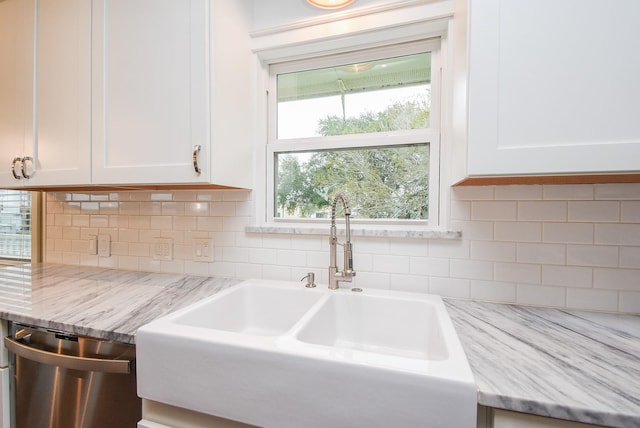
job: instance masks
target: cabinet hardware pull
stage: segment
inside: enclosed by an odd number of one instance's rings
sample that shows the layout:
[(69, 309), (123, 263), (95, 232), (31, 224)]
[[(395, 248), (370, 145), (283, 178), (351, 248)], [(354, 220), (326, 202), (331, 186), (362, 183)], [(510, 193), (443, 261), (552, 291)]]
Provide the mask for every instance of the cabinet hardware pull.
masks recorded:
[(53, 365), (65, 368), (84, 371), (93, 371), (109, 373), (116, 373), (127, 374), (131, 372), (132, 361), (128, 360), (116, 360), (93, 358), (81, 357), (52, 353), (34, 348), (17, 341), (9, 337), (4, 337), (4, 343), (6, 348), (15, 354), (27, 359), (43, 364), (49, 365)]
[(27, 174), (25, 170), (27, 166), (27, 162), (33, 162), (33, 158), (29, 156), (25, 157), (24, 156), (21, 160), (22, 167), (21, 168), (21, 172), (22, 176), (26, 179), (28, 179), (32, 178), (33, 174)]
[(22, 177), (16, 173), (16, 163), (18, 162), (22, 163), (22, 158), (18, 157), (16, 157), (12, 160), (11, 167), (11, 171), (14, 178), (20, 180)]
[(201, 149), (201, 145), (195, 145), (194, 150), (192, 156), (194, 170), (197, 175), (201, 175), (201, 170), (198, 164), (198, 155)]

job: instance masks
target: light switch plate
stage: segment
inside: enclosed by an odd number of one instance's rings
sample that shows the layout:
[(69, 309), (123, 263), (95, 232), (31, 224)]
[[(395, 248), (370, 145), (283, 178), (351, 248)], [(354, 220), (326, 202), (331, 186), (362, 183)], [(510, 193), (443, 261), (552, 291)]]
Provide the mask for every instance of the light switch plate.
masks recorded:
[(171, 261), (173, 258), (173, 239), (169, 238), (155, 238), (153, 244), (153, 259), (163, 261)]
[(110, 235), (98, 235), (97, 238), (97, 255), (100, 257), (110, 257)]
[(87, 254), (90, 255), (97, 255), (98, 251), (97, 246), (97, 236), (95, 235), (90, 235), (88, 241), (88, 247)]
[(208, 238), (194, 238), (193, 241), (193, 249), (194, 247), (193, 260), (196, 261), (211, 262), (215, 259), (213, 257), (214, 247), (213, 240)]

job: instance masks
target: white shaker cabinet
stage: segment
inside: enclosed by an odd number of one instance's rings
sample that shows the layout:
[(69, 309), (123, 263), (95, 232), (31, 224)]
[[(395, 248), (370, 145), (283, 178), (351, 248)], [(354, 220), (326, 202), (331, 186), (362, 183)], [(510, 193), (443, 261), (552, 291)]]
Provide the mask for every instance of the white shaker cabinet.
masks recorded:
[(90, 23), (91, 6), (84, 0), (4, 0), (0, 4), (0, 101), (0, 186), (7, 188), (34, 187), (44, 185), (86, 184), (90, 182)]
[(468, 18), (467, 37), (468, 104), (467, 141), (468, 147), (467, 176), (547, 174), (616, 173), (640, 171), (640, 78), (640, 61), (636, 58), (640, 48), (640, 30), (638, 26), (640, 2), (633, 0), (608, 1), (604, 0), (531, 0), (517, 1), (484, 0), (466, 2)]
[(234, 0), (93, 0), (92, 98), (92, 182), (99, 185), (154, 184), (211, 184), (236, 187), (252, 187), (251, 132), (246, 125), (251, 109), (251, 53), (248, 43), (249, 34), (250, 2)]

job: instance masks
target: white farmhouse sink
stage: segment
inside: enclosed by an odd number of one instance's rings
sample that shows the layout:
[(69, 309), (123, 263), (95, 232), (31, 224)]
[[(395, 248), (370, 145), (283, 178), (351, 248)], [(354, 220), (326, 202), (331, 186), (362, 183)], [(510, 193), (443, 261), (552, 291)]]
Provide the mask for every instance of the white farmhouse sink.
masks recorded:
[(332, 294), (295, 336), (299, 341), (331, 348), (338, 348), (373, 354), (378, 354), (425, 360), (443, 360), (448, 357), (447, 346), (437, 314), (438, 306), (431, 300), (419, 300), (376, 295), (360, 295), (356, 293), (346, 294)]
[(264, 427), (442, 427), (476, 427), (476, 389), (468, 363), (441, 299), (436, 296), (378, 290), (353, 292), (348, 289), (306, 288), (299, 283), (251, 280), (142, 327), (136, 335), (138, 392), (142, 398)]
[(176, 324), (254, 335), (272, 336), (284, 333), (292, 327), (312, 305), (322, 297), (322, 293), (310, 292), (304, 288), (287, 286), (278, 286), (274, 284), (268, 286), (252, 283), (243, 283), (235, 287), (228, 289), (216, 296), (193, 306), (183, 313), (176, 316), (173, 320)]

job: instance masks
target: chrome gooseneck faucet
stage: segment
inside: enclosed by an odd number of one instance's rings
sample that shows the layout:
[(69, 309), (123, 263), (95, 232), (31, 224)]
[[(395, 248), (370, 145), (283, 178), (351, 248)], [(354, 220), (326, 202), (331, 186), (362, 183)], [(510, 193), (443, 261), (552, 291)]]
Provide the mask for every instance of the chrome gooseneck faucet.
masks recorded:
[[(350, 219), (351, 211), (346, 196), (342, 193), (337, 193), (334, 197), (331, 208), (330, 246), (329, 286), (329, 289), (339, 289), (338, 281), (351, 282), (356, 273), (353, 269), (353, 250), (350, 238)], [(336, 206), (339, 199), (342, 203), (345, 217), (346, 235), (346, 240), (344, 244), (338, 243), (336, 228)], [(344, 263), (342, 271), (338, 271), (337, 262), (337, 245), (342, 245), (344, 249)]]

